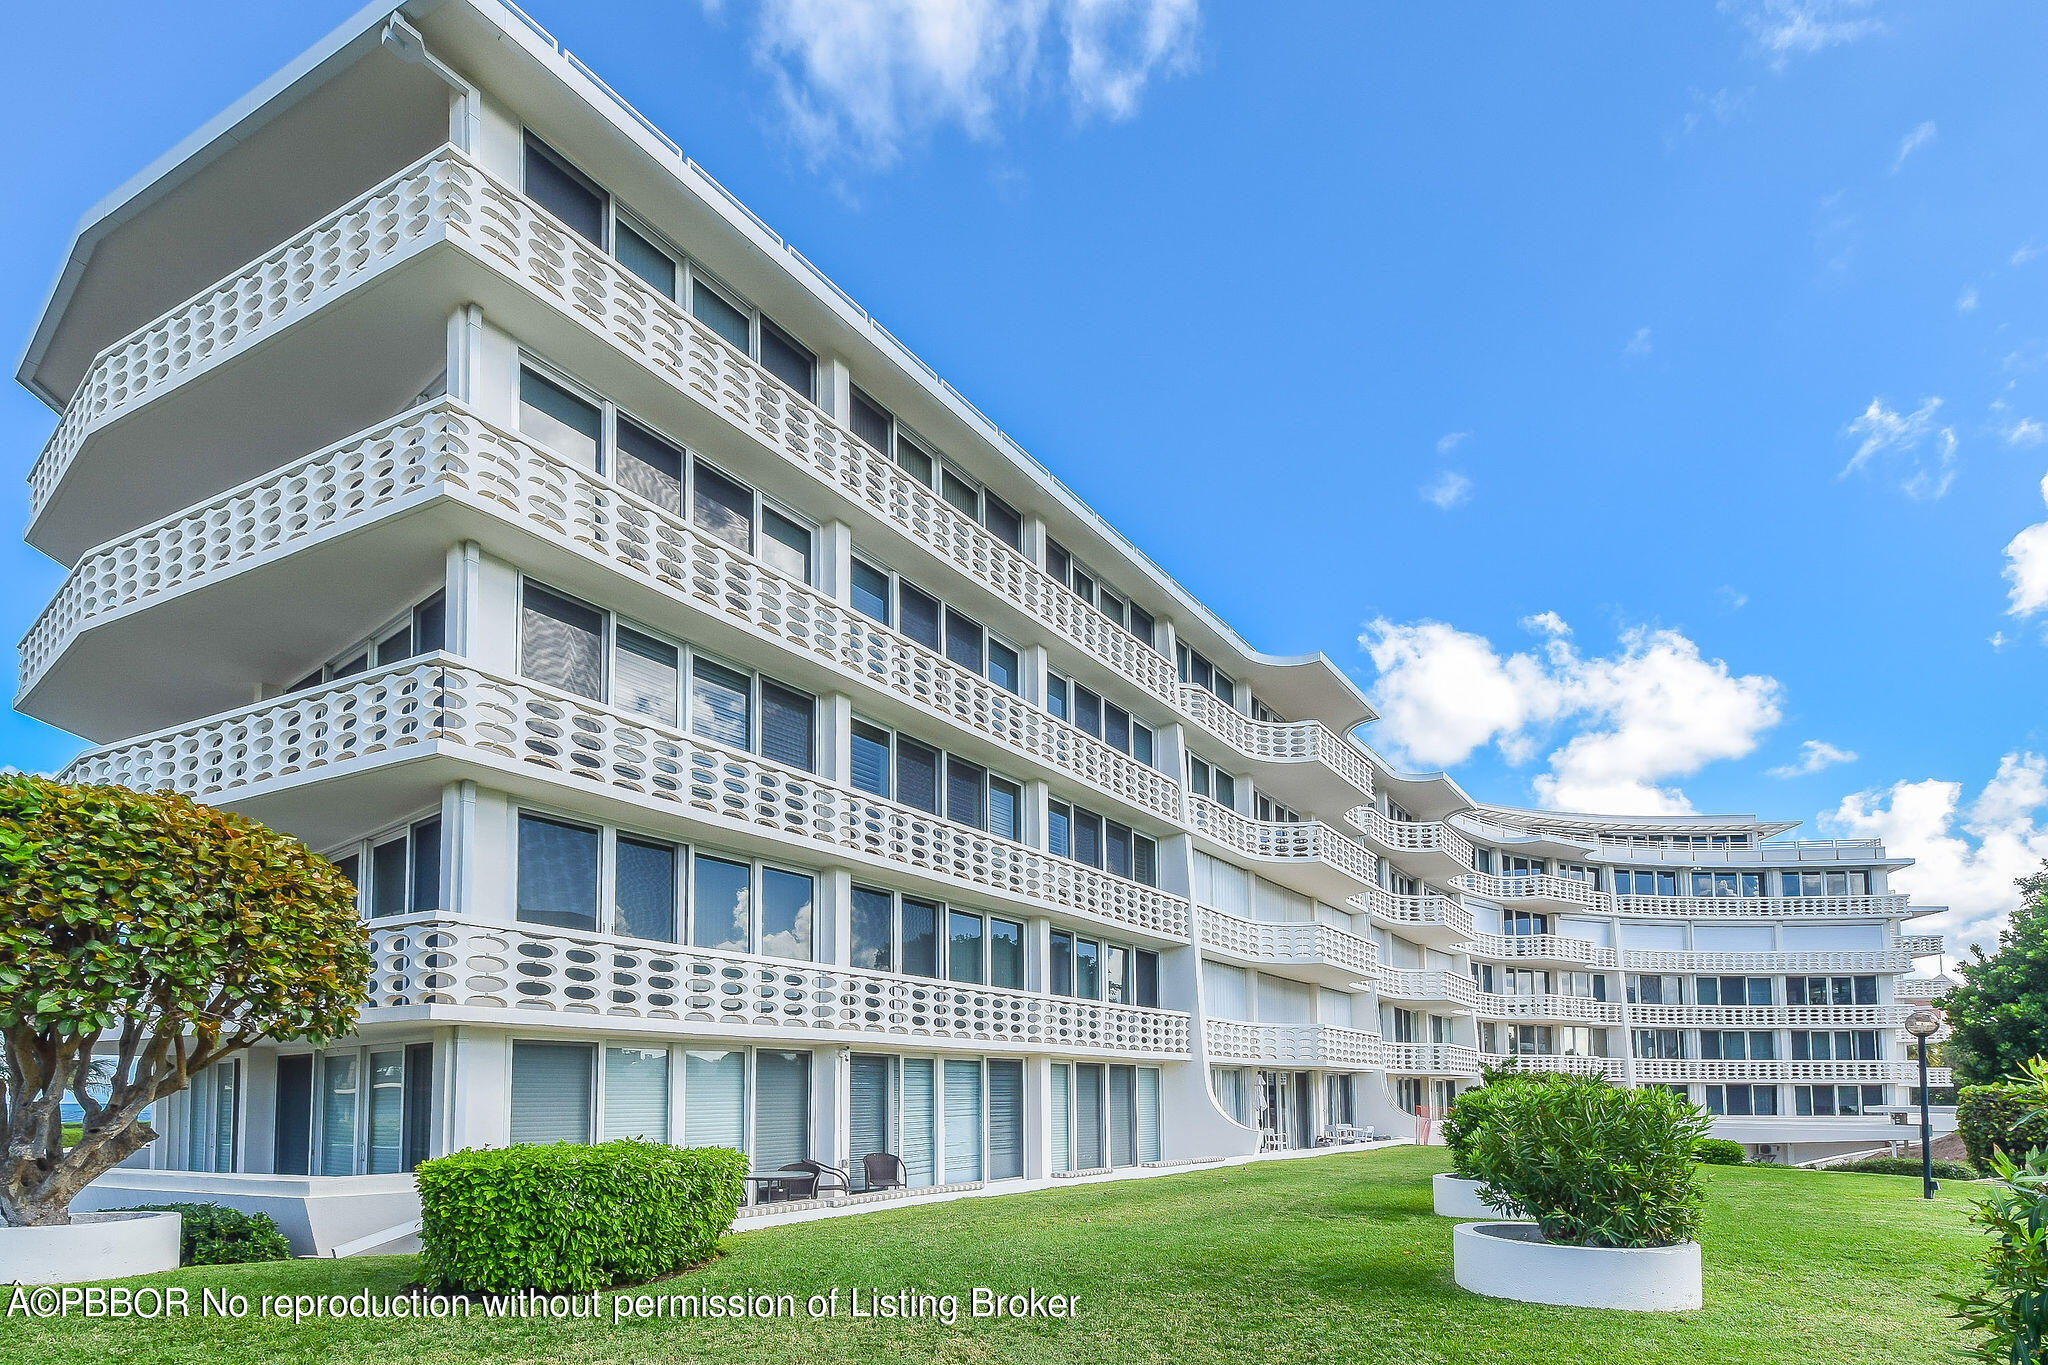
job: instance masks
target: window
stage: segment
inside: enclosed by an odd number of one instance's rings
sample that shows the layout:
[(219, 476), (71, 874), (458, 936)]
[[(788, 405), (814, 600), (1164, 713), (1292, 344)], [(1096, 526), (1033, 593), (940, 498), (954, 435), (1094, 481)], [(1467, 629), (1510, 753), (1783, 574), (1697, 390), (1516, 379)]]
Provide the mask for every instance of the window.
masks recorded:
[[(348, 854), (329, 855), (359, 889), (359, 906), (366, 919), (428, 912), (440, 908), (441, 822), (436, 815), (352, 846)], [(370, 876), (359, 881), (358, 871), (367, 865)]]
[(1771, 1085), (1737, 1084), (1710, 1084), (1705, 1087), (1705, 1108), (1710, 1115), (1778, 1115), (1778, 1087)]
[(1736, 898), (1754, 898), (1763, 896), (1764, 875), (1760, 872), (1696, 872), (1691, 875), (1691, 894), (1695, 897)]
[(1847, 1030), (1825, 1031), (1793, 1030), (1790, 1035), (1791, 1056), (1794, 1061), (1859, 1060), (1877, 1060), (1879, 1056), (1878, 1033), (1874, 1030)]
[(1022, 695), (1022, 669), (1019, 651), (986, 630), (978, 621), (939, 600), (896, 575), (856, 556), (852, 561), (851, 604), (863, 614), (884, 625), (897, 627), (902, 634), (977, 676), (983, 676), (1008, 692)]
[(530, 582), (524, 585), (521, 597), (520, 672), (525, 676), (562, 691), (596, 700), (604, 700), (604, 613)]
[(1883, 1106), (1885, 1102), (1883, 1085), (1793, 1085), (1794, 1111), (1798, 1116), (1855, 1116)]
[(1683, 1003), (1681, 992), (1681, 978), (1676, 975), (1652, 975), (1630, 974), (1627, 979), (1627, 997), (1630, 1004), (1675, 1005)]
[(1048, 852), (1148, 885), (1157, 885), (1156, 843), (1149, 837), (1084, 808), (1061, 801), (1049, 802)]
[(1016, 842), (1022, 840), (1022, 785), (974, 763), (866, 721), (854, 719), (850, 739), (850, 778), (856, 788)]
[(595, 183), (570, 166), (566, 160), (531, 134), (526, 134), (524, 150), (525, 194), (579, 235), (601, 250), (606, 246), (608, 196)]
[(1156, 649), (1154, 616), (1111, 590), (1057, 542), (1047, 539), (1045, 571), (1057, 581), (1150, 648)]
[(616, 841), (613, 913), (608, 931), (621, 936), (671, 942), (676, 941), (682, 901), (682, 850), (675, 845), (621, 835)]
[(1634, 1055), (1639, 1058), (1674, 1060), (1685, 1059), (1687, 1055), (1682, 1031), (1674, 1029), (1636, 1029), (1633, 1039)]
[(1154, 763), (1155, 735), (1151, 728), (1133, 718), (1129, 713), (1085, 687), (1059, 675), (1048, 673), (1045, 708), (1048, 712), (1150, 766)]
[(284, 689), (287, 693), (301, 691), (367, 671), (371, 666), (382, 668), (446, 648), (444, 594), (437, 592), (343, 650)]
[(1188, 756), (1189, 786), (1198, 795), (1208, 797), (1227, 808), (1235, 809), (1236, 801), (1235, 776), (1190, 752)]
[(614, 480), (620, 487), (700, 529), (706, 536), (804, 583), (812, 582), (814, 529), (788, 509), (776, 505), (751, 486), (721, 470), (589, 390), (576, 386), (530, 357), (522, 362), (520, 429), (567, 460)]
[(1176, 649), (1179, 677), (1181, 682), (1207, 689), (1227, 705), (1235, 707), (1235, 682), (1199, 653), (1184, 644), (1177, 644)]
[(1864, 871), (1784, 871), (1780, 878), (1781, 894), (1786, 897), (1847, 896), (1864, 896), (1869, 894), (1869, 874)]
[(1259, 821), (1271, 823), (1299, 823), (1302, 819), (1296, 811), (1275, 801), (1264, 793), (1254, 789), (1254, 817)]
[(1878, 1003), (1877, 977), (1873, 975), (1858, 976), (1820, 976), (1790, 977), (1786, 978), (1787, 1004), (1812, 1006), (1873, 1005)]
[(855, 435), (972, 522), (976, 522), (1014, 550), (1022, 551), (1022, 516), (1015, 508), (932, 452), (930, 446), (904, 429), (886, 408), (855, 385), (850, 393), (849, 425)]
[(1108, 943), (1058, 928), (1050, 933), (1049, 992), (1055, 995), (1157, 1006), (1157, 954), (1121, 944)]
[(1700, 1034), (1700, 1055), (1703, 1059), (1718, 1060), (1775, 1060), (1775, 1034), (1768, 1030), (1747, 1031), (1733, 1030), (1702, 1030)]
[(1695, 983), (1698, 1004), (1729, 1006), (1767, 1006), (1773, 1004), (1773, 980), (1766, 977), (1714, 976), (1701, 976)]
[(1625, 895), (1670, 897), (1678, 894), (1676, 873), (1669, 871), (1614, 869), (1613, 876), (1615, 893)]
[(516, 916), (520, 921), (573, 929), (596, 930), (600, 832), (596, 829), (522, 812), (518, 821), (516, 896)]

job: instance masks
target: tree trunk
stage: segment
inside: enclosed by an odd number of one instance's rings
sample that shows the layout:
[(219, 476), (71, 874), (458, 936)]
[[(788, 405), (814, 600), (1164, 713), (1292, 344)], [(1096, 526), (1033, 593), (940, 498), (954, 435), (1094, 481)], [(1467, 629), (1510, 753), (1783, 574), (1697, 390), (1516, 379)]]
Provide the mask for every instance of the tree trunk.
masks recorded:
[(157, 1137), (153, 1127), (134, 1119), (111, 1133), (102, 1128), (83, 1135), (80, 1142), (67, 1150), (53, 1166), (23, 1145), (10, 1145), (4, 1170), (0, 1170), (0, 1221), (9, 1226), (62, 1226), (70, 1224), (69, 1203), (85, 1186)]

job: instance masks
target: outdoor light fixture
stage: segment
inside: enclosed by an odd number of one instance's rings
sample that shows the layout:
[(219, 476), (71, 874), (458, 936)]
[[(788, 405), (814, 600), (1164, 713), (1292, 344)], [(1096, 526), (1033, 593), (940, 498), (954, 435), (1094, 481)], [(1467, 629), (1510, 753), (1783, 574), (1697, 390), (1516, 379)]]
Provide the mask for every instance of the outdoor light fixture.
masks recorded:
[(1918, 1048), (1923, 1166), (1923, 1198), (1934, 1198), (1936, 1186), (1932, 1173), (1931, 1138), (1931, 1123), (1929, 1107), (1927, 1046), (1930, 1037), (1939, 1030), (1942, 1021), (1932, 1008), (1923, 1006), (1915, 1010), (1905, 1025), (1906, 1031), (1917, 1040)]

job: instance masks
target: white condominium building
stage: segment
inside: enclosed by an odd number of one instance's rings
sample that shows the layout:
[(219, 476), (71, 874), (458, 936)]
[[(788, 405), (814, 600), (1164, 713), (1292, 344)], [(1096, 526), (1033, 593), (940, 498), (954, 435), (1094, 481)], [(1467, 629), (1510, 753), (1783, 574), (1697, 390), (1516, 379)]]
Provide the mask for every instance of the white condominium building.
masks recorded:
[(1757, 820), (1595, 818), (1476, 806), (1449, 776), (1397, 772), (1350, 736), (1374, 712), (1330, 658), (1261, 654), (1173, 582), (540, 28), (495, 0), (417, 0), (363, 12), (87, 215), (30, 342), (19, 378), (62, 415), (31, 470), (31, 541), (70, 573), (22, 643), (19, 708), (89, 740), (66, 779), (176, 790), (293, 832), (351, 873), (374, 944), (375, 981), (355, 1035), (321, 1047), (271, 1045), (215, 1067), (156, 1116), (161, 1138), (92, 1198), (187, 1195), (270, 1209), (306, 1250), (383, 1248), (405, 1231), (413, 1165), (463, 1146), (633, 1137), (742, 1147), (762, 1175), (805, 1160), (846, 1170), (853, 1198), (1018, 1184), (1382, 1134), (1407, 1135), (1497, 1059), (1685, 1089), (1731, 1135), (1781, 1158), (1875, 1143), (1910, 1085), (1899, 978), (1938, 944), (1900, 932), (1917, 910), (1886, 884), (1903, 861), (1868, 843), (1791, 843)]

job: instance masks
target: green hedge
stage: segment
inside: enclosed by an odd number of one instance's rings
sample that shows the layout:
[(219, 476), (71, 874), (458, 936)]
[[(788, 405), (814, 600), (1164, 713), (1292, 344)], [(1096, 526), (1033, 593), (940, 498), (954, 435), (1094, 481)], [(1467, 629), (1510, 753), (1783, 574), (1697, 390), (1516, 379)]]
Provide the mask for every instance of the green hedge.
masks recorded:
[(1957, 1123), (1970, 1163), (1981, 1171), (1990, 1171), (1994, 1156), (2002, 1153), (2021, 1163), (2031, 1148), (2048, 1145), (2048, 1128), (2039, 1120), (2028, 1121), (2039, 1109), (2039, 1092), (2032, 1087), (2003, 1083), (1960, 1088), (1958, 1095)]
[(742, 1153), (726, 1148), (681, 1149), (635, 1139), (588, 1146), (563, 1143), (462, 1151), (420, 1164), (416, 1174), (422, 1210), (422, 1258), (428, 1272), (444, 1289), (484, 1293), (587, 1291), (648, 1280), (708, 1259), (738, 1212), (748, 1162)]
[(1741, 1143), (1725, 1139), (1701, 1138), (1694, 1148), (1694, 1160), (1701, 1163), (1720, 1165), (1742, 1165), (1747, 1163), (1746, 1150)]
[(176, 1212), (182, 1215), (181, 1266), (249, 1263), (289, 1259), (293, 1255), (287, 1239), (270, 1215), (251, 1213), (212, 1203), (174, 1203), (135, 1206), (134, 1212)]
[[(1919, 1157), (1875, 1157), (1852, 1162), (1817, 1168), (1821, 1171), (1923, 1177), (1923, 1163)], [(1933, 1175), (1938, 1180), (1968, 1181), (1978, 1178), (1971, 1169), (1959, 1163), (1937, 1159), (1932, 1166)]]

